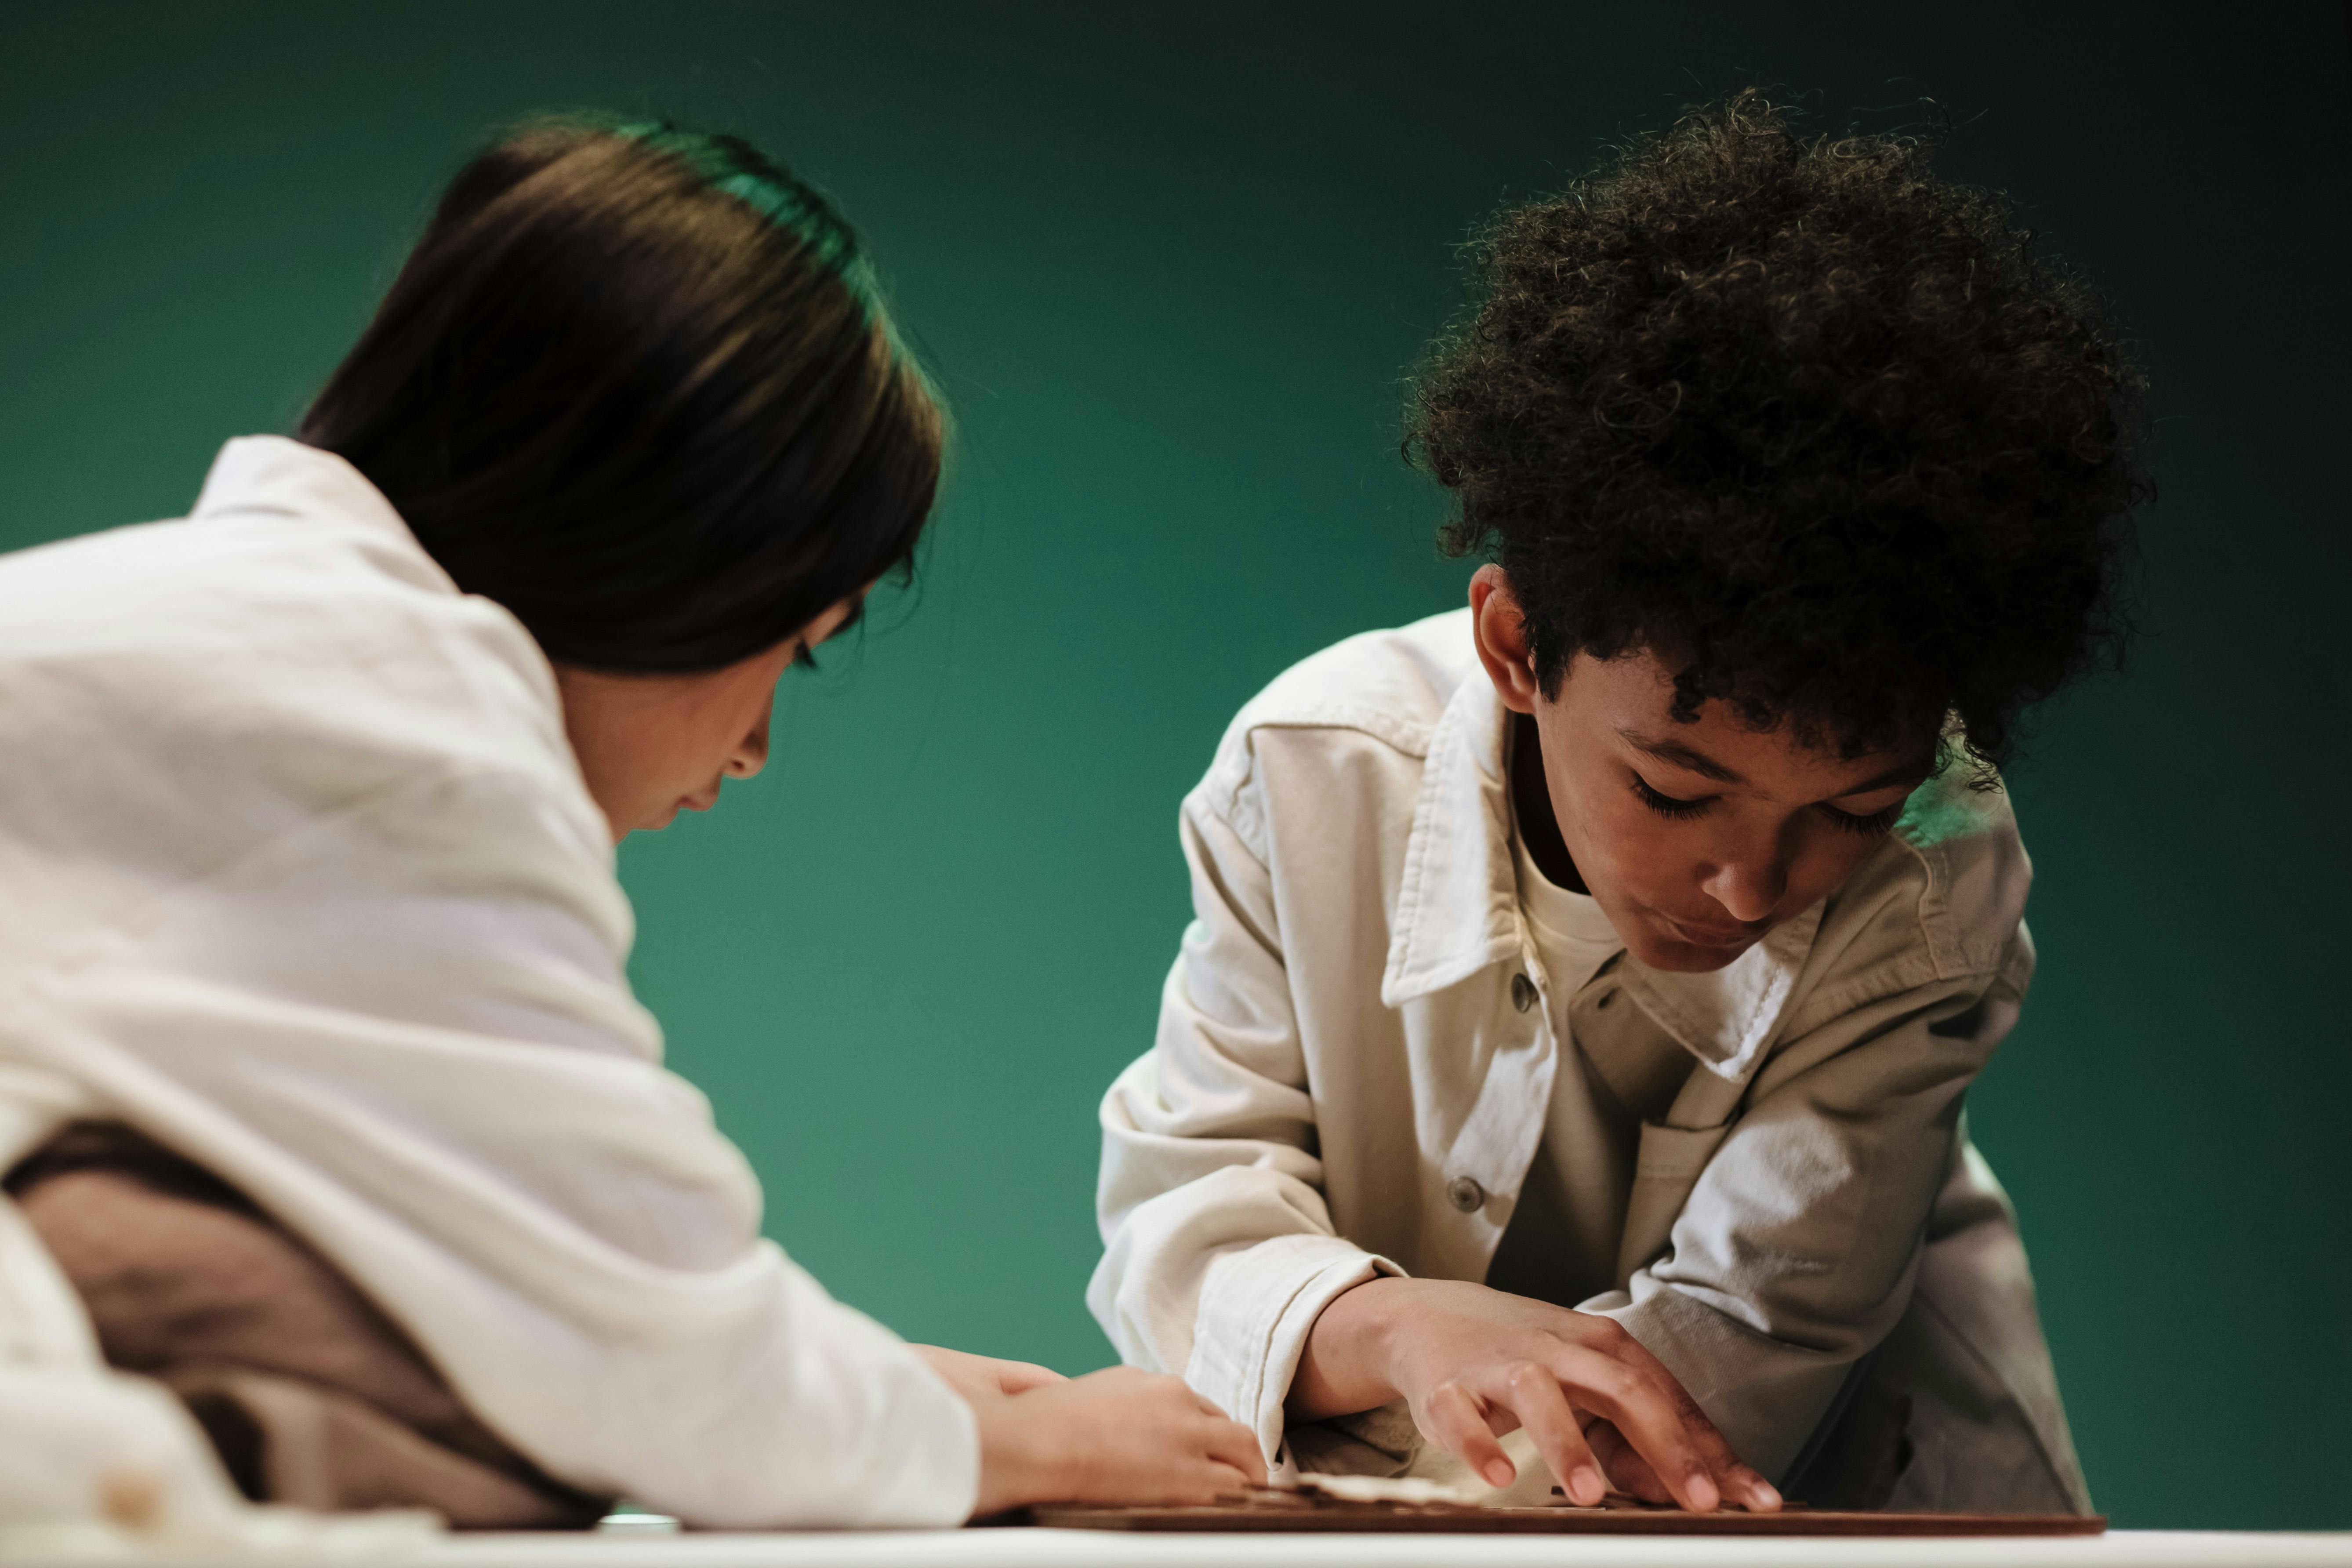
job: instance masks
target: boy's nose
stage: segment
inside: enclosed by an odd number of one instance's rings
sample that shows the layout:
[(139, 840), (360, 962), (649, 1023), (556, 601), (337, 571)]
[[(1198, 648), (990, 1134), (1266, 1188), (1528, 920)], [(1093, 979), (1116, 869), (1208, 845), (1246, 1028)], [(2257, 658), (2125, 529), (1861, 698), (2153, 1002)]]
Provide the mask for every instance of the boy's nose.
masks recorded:
[(1755, 861), (1729, 861), (1718, 867), (1701, 885), (1734, 919), (1748, 924), (1769, 919), (1787, 886), (1786, 868), (1777, 858)]

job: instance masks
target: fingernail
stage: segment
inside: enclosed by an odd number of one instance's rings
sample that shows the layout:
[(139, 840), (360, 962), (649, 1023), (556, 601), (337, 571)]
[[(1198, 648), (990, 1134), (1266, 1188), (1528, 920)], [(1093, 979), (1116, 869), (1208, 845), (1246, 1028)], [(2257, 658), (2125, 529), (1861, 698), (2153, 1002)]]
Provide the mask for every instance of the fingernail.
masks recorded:
[(1769, 1510), (1777, 1508), (1782, 1500), (1778, 1491), (1768, 1483), (1758, 1481), (1750, 1487), (1751, 1506), (1762, 1510)]
[(1570, 1487), (1574, 1499), (1580, 1505), (1587, 1507), (1596, 1506), (1603, 1500), (1606, 1490), (1605, 1482), (1598, 1471), (1591, 1467), (1579, 1467), (1571, 1476)]
[(1498, 1458), (1486, 1467), (1484, 1472), (1490, 1484), (1497, 1487), (1507, 1486), (1515, 1478), (1515, 1470), (1507, 1460)]
[(1716, 1509), (1720, 1504), (1720, 1493), (1709, 1476), (1700, 1473), (1692, 1475), (1688, 1486), (1692, 1507), (1696, 1511), (1707, 1511)]

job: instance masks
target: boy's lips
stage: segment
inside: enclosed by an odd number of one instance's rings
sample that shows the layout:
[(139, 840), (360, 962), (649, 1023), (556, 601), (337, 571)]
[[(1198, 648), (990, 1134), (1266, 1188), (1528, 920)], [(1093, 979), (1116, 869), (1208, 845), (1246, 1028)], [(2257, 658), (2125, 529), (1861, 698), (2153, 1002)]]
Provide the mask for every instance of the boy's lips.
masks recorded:
[(1687, 922), (1658, 911), (1661, 918), (1680, 939), (1690, 945), (1716, 949), (1745, 947), (1759, 938), (1769, 927), (1769, 922), (1736, 926), (1710, 926)]

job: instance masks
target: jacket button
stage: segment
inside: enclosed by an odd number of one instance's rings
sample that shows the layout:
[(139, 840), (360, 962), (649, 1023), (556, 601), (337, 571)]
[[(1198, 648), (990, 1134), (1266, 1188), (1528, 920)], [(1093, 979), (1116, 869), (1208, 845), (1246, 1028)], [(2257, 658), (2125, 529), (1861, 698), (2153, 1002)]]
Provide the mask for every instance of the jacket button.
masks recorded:
[(1514, 975), (1510, 988), (1511, 998), (1514, 1006), (1517, 1011), (1526, 1012), (1534, 1005), (1538, 997), (1537, 986), (1524, 972)]
[(1476, 1212), (1484, 1204), (1486, 1195), (1480, 1183), (1465, 1175), (1455, 1177), (1448, 1183), (1445, 1191), (1449, 1203), (1459, 1211), (1467, 1214)]

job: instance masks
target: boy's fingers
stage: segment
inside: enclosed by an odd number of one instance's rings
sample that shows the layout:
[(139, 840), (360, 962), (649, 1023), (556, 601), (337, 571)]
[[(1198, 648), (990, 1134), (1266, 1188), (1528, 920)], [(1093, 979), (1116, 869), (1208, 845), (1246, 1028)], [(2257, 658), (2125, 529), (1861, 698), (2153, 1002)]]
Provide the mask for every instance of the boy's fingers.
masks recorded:
[(1753, 1512), (1771, 1512), (1780, 1510), (1783, 1500), (1780, 1492), (1756, 1470), (1735, 1460), (1721, 1489), (1726, 1499)]
[(1682, 1506), (1693, 1511), (1711, 1511), (1720, 1504), (1722, 1493), (1676, 1405), (1643, 1373), (1610, 1356), (1578, 1345), (1563, 1345), (1551, 1366), (1556, 1374), (1576, 1395), (1575, 1404), (1611, 1419), (1632, 1447), (1640, 1453)]
[(1684, 1427), (1707, 1461), (1724, 1502), (1755, 1511), (1776, 1511), (1781, 1505), (1780, 1494), (1758, 1472), (1742, 1461), (1704, 1410), (1661, 1363), (1654, 1363), (1665, 1392), (1678, 1411)]
[(1741, 1460), (1720, 1432), (1678, 1384), (1675, 1391), (1685, 1409), (1685, 1427), (1694, 1435), (1703, 1455), (1707, 1458), (1725, 1503), (1760, 1512), (1779, 1510), (1782, 1500), (1779, 1492), (1757, 1471)]
[(1490, 1428), (1477, 1401), (1456, 1381), (1441, 1384), (1429, 1396), (1423, 1414), (1426, 1435), (1464, 1460), (1474, 1472), (1496, 1487), (1508, 1485), (1517, 1471)]
[(1591, 1508), (1601, 1503), (1608, 1488), (1602, 1471), (1556, 1377), (1549, 1368), (1528, 1361), (1513, 1367), (1507, 1375), (1505, 1396), (1570, 1502)]
[(1723, 1500), (1755, 1511), (1776, 1511), (1782, 1502), (1779, 1492), (1762, 1476), (1742, 1461), (1709, 1417), (1670, 1371), (1648, 1349), (1628, 1334), (1619, 1347), (1622, 1358), (1660, 1389), (1673, 1403), (1685, 1427), (1708, 1464)]
[(1643, 1458), (1627, 1444), (1613, 1424), (1606, 1420), (1597, 1420), (1584, 1432), (1613, 1488), (1652, 1503), (1671, 1504), (1673, 1497)]

